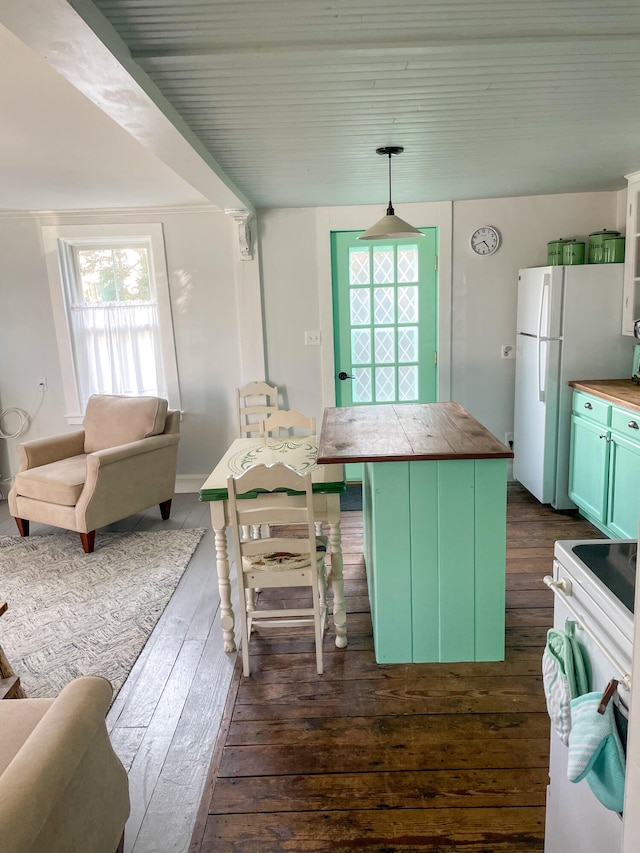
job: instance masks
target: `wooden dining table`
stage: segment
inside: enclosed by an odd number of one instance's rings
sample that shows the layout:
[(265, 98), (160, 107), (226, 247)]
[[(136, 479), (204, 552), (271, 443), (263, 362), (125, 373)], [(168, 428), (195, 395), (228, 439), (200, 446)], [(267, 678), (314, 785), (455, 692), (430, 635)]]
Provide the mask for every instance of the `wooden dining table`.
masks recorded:
[[(221, 622), (225, 652), (236, 651), (235, 634), (235, 618), (231, 602), (231, 590), (226, 530), (229, 523), (227, 480), (229, 476), (239, 476), (254, 465), (283, 463), (290, 466), (300, 473), (311, 472), (315, 522), (327, 523), (329, 528), (330, 573), (329, 579), (333, 593), (333, 617), (336, 647), (343, 648), (347, 646), (347, 633), (341, 541), (340, 510), (340, 494), (346, 490), (343, 464), (318, 465), (317, 460), (318, 438), (314, 435), (301, 437), (295, 436), (255, 438), (240, 438), (235, 440), (200, 489), (199, 500), (210, 503), (211, 521), (215, 536), (216, 564), (221, 607)], [(303, 501), (305, 496), (291, 494), (291, 501)], [(261, 494), (251, 496), (257, 501), (261, 500)]]

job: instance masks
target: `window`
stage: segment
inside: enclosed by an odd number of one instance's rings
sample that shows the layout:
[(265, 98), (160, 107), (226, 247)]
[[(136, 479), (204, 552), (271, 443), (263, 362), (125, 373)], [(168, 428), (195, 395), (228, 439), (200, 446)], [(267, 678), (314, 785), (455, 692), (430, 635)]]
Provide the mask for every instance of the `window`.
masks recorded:
[(168, 398), (172, 408), (180, 408), (172, 319), (161, 225), (138, 226), (43, 226), (58, 341), (65, 384), (65, 394), (69, 412), (80, 413), (84, 411), (88, 397), (95, 393), (134, 395), (155, 395)]

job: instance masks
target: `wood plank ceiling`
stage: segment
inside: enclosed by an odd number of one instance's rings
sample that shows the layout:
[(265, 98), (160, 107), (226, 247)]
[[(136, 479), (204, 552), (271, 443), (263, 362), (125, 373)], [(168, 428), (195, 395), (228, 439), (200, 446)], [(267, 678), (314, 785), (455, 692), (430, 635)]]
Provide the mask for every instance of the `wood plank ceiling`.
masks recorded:
[[(314, 206), (386, 202), (387, 163), (374, 152), (380, 145), (404, 145), (405, 153), (393, 162), (393, 201), (404, 202), (618, 189), (625, 185), (624, 175), (640, 167), (640, 2), (607, 0), (325, 0), (94, 0), (93, 4), (121, 36), (133, 58), (167, 98), (229, 176), (256, 206)], [(95, 27), (96, 14), (89, 0), (71, 3)]]

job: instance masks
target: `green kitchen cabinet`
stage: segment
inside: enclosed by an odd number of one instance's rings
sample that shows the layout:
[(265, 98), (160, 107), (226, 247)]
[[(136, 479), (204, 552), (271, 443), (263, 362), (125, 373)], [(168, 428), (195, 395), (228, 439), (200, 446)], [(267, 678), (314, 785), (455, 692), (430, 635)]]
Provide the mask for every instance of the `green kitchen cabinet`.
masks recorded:
[(571, 449), (568, 496), (592, 519), (603, 525), (606, 521), (606, 507), (609, 461), (608, 430), (580, 416), (573, 415), (571, 421)]
[(640, 413), (617, 406), (591, 395), (575, 391), (573, 397), (569, 486), (569, 495), (584, 516), (607, 535), (613, 538), (637, 538), (640, 509)]
[[(610, 457), (610, 467), (607, 524), (612, 536), (618, 538), (636, 538), (638, 534), (638, 521), (640, 513), (640, 435), (637, 441), (632, 441), (612, 430), (609, 449)], [(628, 422), (633, 423), (637, 421), (626, 413)]]

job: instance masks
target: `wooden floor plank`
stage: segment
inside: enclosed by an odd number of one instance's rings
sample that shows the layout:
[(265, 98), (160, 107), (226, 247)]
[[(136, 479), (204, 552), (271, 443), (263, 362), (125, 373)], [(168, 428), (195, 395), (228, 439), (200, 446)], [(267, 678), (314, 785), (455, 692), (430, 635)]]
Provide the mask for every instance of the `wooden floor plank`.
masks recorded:
[(231, 778), (218, 778), (209, 810), (212, 815), (298, 811), (327, 811), (375, 809), (456, 808), (544, 806), (545, 800), (544, 789), (548, 780), (548, 767), (526, 769), (519, 767), (515, 769), (426, 770), (397, 772), (377, 771), (366, 773), (342, 773), (330, 772), (322, 774)]
[(298, 812), (287, 813), (285, 824), (278, 813), (249, 815), (217, 815), (209, 819), (202, 847), (203, 853), (215, 853), (223, 850), (229, 853), (246, 853), (250, 851), (279, 851), (324, 853), (355, 850), (434, 853), (463, 850), (478, 853), (528, 853), (541, 850), (544, 830), (544, 807), (523, 808), (421, 809), (399, 809)]

